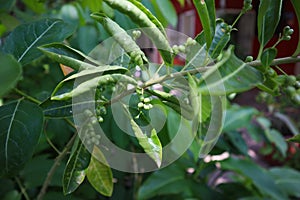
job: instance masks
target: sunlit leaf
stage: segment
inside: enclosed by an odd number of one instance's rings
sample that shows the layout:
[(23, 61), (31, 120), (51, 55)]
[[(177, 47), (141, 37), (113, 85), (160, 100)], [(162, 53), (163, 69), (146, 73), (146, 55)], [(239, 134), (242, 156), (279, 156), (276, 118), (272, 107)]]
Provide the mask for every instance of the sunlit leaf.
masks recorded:
[(18, 62), (20, 62), (23, 66), (31, 62), (41, 56), (43, 54), (36, 48), (39, 46), (50, 43), (63, 41), (66, 38), (71, 35), (73, 31), (72, 27), (61, 20), (57, 19), (44, 19), (37, 21), (26, 24), (23, 24), (14, 29), (11, 33), (6, 39), (2, 49), (6, 53), (14, 55)]
[(64, 194), (69, 194), (75, 191), (84, 180), (84, 179), (86, 175), (86, 169), (88, 168), (90, 161), (91, 156), (89, 152), (81, 141), (80, 140), (76, 149), (71, 155), (64, 172), (63, 181), (63, 186)]
[(92, 154), (91, 160), (87, 170), (87, 176), (88, 180), (93, 187), (95, 189), (101, 194), (108, 197), (112, 195), (113, 189), (113, 177), (112, 172), (110, 168), (107, 163), (105, 158), (101, 151), (96, 147), (94, 147)]
[(17, 101), (0, 107), (0, 172), (0, 176), (11, 175), (15, 175), (24, 165), (31, 157), (38, 142), (39, 137), (42, 129), (43, 121), (43, 114), (40, 108), (36, 105), (32, 103), (27, 102), (23, 100), (19, 100)]

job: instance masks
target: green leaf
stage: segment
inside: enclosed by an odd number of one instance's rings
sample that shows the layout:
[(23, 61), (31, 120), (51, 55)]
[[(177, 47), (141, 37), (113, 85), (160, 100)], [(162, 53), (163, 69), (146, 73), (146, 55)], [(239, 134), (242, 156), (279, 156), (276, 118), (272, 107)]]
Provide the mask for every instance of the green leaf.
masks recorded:
[(94, 146), (94, 147), (90, 163), (87, 170), (87, 176), (88, 180), (93, 187), (101, 194), (109, 197), (112, 195), (113, 189), (113, 177), (112, 172), (110, 168), (107, 163), (106, 159), (102, 153), (98, 148)]
[(258, 114), (258, 111), (255, 109), (250, 107), (246, 107), (232, 106), (232, 107), (226, 110), (226, 114), (225, 121), (223, 129), (224, 132), (235, 131), (241, 128), (243, 128), (247, 127), (247, 125), (251, 123), (251, 120), (255, 114)]
[(271, 169), (270, 170), (270, 174), (274, 177), (275, 181), (275, 184), (280, 188), (282, 192), (294, 197), (300, 198), (300, 194), (299, 187), (298, 187), (300, 183), (300, 172), (293, 169), (287, 168), (273, 168)]
[(277, 54), (277, 49), (275, 48), (267, 48), (269, 49), (265, 49), (261, 57), (261, 61), (263, 65), (263, 66), (268, 67), (271, 65), (272, 61), (276, 58)]
[(174, 6), (170, 0), (156, 0), (152, 3), (156, 3), (162, 14), (167, 21), (174, 27), (176, 27), (178, 21), (178, 17), (175, 9)]
[(115, 22), (103, 14), (101, 13), (94, 13), (90, 15), (92, 16), (91, 17), (101, 23), (105, 29), (118, 43), (125, 51), (129, 55), (130, 55), (132, 60), (136, 61), (136, 62), (139, 66), (143, 66), (144, 61), (148, 63), (148, 61), (144, 53), (129, 34)]
[(6, 39), (2, 50), (6, 53), (13, 54), (19, 63), (20, 61), (23, 66), (31, 62), (41, 56), (43, 54), (36, 48), (39, 46), (50, 43), (54, 42), (58, 42), (62, 41), (73, 33), (73, 28), (69, 25), (58, 19), (43, 19), (38, 21), (29, 23), (27, 24), (23, 24), (14, 29), (14, 30)]
[(281, 15), (282, 4), (282, 0), (261, 0), (260, 3), (258, 13), (258, 20), (257, 24), (258, 28), (258, 39), (262, 47), (264, 47), (274, 35), (275, 31), (280, 19)]
[(46, 4), (45, 6), (44, 2), (42, 2), (34, 0), (22, 0), (22, 1), (26, 6), (27, 7), (33, 11), (38, 14), (42, 14), (42, 13), (46, 12)]
[(279, 88), (279, 82), (276, 80), (277, 79), (269, 76), (266, 76), (264, 82), (258, 85), (257, 87), (262, 90), (275, 96), (278, 95), (279, 90), (278, 86)]
[(0, 107), (0, 177), (7, 175), (11, 176), (16, 174), (24, 165), (31, 157), (38, 142), (39, 137), (42, 129), (43, 121), (43, 114), (40, 108), (36, 105), (32, 103), (27, 102), (23, 100), (19, 100), (17, 101)]
[(300, 134), (297, 135), (296, 135), (293, 137), (288, 139), (287, 141), (292, 142), (300, 143)]
[(229, 139), (232, 145), (237, 148), (237, 150), (241, 153), (246, 156), (248, 155), (248, 147), (240, 132), (236, 131), (229, 131), (224, 134), (229, 138)]
[(20, 63), (19, 63), (10, 55), (6, 55), (0, 54), (0, 61), (1, 65), (0, 70), (0, 97), (2, 96), (10, 90), (15, 87), (15, 86), (20, 79), (22, 74), (22, 69)]
[(48, 44), (38, 47), (39, 51), (40, 50), (46, 55), (50, 58), (56, 61), (77, 71), (81, 69), (91, 68), (102, 65), (102, 64), (92, 58), (89, 57), (77, 50), (63, 44), (59, 43), (50, 43), (52, 44)]
[[(296, 14), (298, 22), (299, 25), (300, 23), (300, 1), (296, 0), (291, 0), (291, 2), (294, 8), (294, 10)], [(298, 41), (298, 45), (297, 48), (294, 53), (293, 56), (298, 56), (300, 53), (300, 41)], [(298, 29), (299, 34), (298, 38), (300, 38), (300, 26), (298, 26), (299, 31)]]
[(144, 200), (145, 199), (150, 199), (153, 197), (166, 194), (179, 194), (185, 190), (183, 189), (189, 189), (184, 186), (189, 186), (186, 184), (182, 184), (185, 179), (185, 171), (179, 166), (175, 164), (172, 164), (172, 165), (157, 171), (150, 175), (147, 179), (142, 185), (139, 189), (138, 194), (138, 199)]
[(289, 198), (283, 193), (282, 193), (280, 188), (276, 185), (274, 180), (267, 171), (256, 164), (249, 160), (245, 160), (234, 158), (230, 158), (224, 161), (221, 161), (221, 168), (224, 170), (230, 170), (242, 175), (248, 178), (251, 182), (258, 190), (259, 191), (267, 197), (271, 199), (278, 200), (286, 200)]
[[(97, 77), (96, 77), (89, 79), (84, 79), (87, 81), (83, 81), (78, 84), (79, 85), (74, 85), (72, 81), (61, 82), (56, 88), (52, 94), (51, 100), (67, 100), (72, 98), (73, 97), (81, 95), (88, 92), (93, 92), (96, 88), (96, 87), (100, 85), (104, 85), (114, 83), (120, 83), (133, 84), (135, 87), (138, 83), (132, 78), (128, 76), (121, 74), (106, 74), (108, 75), (104, 75)], [(65, 91), (66, 88), (69, 89), (71, 85), (75, 87), (69, 91)], [(87, 76), (83, 78), (88, 78), (88, 76)], [(67, 85), (67, 87), (63, 86)]]
[(84, 180), (84, 179), (86, 175), (86, 169), (88, 168), (90, 161), (91, 156), (89, 152), (84, 146), (84, 145), (80, 140), (79, 142), (76, 149), (71, 155), (69, 159), (64, 172), (63, 181), (63, 190), (65, 195), (74, 192)]
[(212, 43), (209, 49), (209, 54), (212, 59), (216, 59), (220, 54), (222, 51), (226, 46), (230, 40), (230, 34), (231, 30), (229, 28), (228, 24), (227, 24), (221, 20), (218, 20), (216, 26), (216, 28), (212, 42)]
[(136, 137), (139, 142), (139, 143), (143, 148), (146, 153), (153, 159), (158, 167), (162, 166), (161, 165), (162, 159), (162, 146), (155, 130), (155, 129), (152, 130), (151, 135), (150, 137), (144, 134), (140, 128), (132, 118), (131, 121), (131, 125)]
[(215, 19), (215, 10), (214, 1), (212, 0), (193, 0), (193, 2), (196, 8), (201, 21), (201, 22), (204, 32), (206, 40), (207, 45), (208, 49), (211, 45), (214, 34), (216, 24)]
[(72, 110), (72, 105), (73, 107), (72, 101), (51, 101), (51, 99), (49, 98), (41, 104), (40, 105), (44, 113), (45, 118), (46, 117), (53, 118), (61, 118), (70, 117), (73, 115)]
[(254, 87), (263, 81), (263, 75), (259, 71), (248, 65), (236, 57), (233, 52), (233, 48), (229, 48), (224, 54), (222, 60), (213, 66), (207, 72), (203, 74), (200, 85), (200, 93), (203, 94), (217, 95), (234, 93), (248, 90)]

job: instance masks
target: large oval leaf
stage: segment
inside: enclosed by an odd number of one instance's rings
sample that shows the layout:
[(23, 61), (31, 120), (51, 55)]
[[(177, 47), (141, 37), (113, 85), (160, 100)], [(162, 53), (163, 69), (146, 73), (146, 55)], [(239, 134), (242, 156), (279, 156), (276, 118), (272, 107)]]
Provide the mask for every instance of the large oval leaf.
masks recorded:
[(91, 185), (101, 194), (105, 196), (111, 196), (113, 191), (113, 177), (112, 172), (110, 168), (107, 163), (105, 158), (101, 151), (96, 147), (94, 147), (91, 160), (87, 170), (87, 177)]
[(263, 46), (264, 47), (273, 36), (280, 19), (282, 6), (282, 0), (261, 0), (260, 3), (258, 14), (258, 20), (257, 24), (258, 28), (258, 39), (262, 47)]
[(0, 54), (0, 61), (1, 65), (0, 70), (0, 97), (3, 95), (15, 86), (19, 80), (22, 74), (22, 69), (20, 64), (10, 55), (4, 55)]
[(84, 144), (80, 141), (79, 141), (76, 149), (71, 155), (64, 172), (63, 181), (63, 188), (64, 194), (69, 194), (76, 190), (82, 182), (83, 182), (86, 175), (86, 169), (88, 168), (90, 161), (91, 156), (89, 152), (84, 146)]
[(227, 94), (245, 91), (250, 89), (263, 82), (264, 77), (263, 77), (262, 73), (250, 66), (245, 63), (236, 57), (233, 52), (233, 48), (229, 48), (225, 53), (224, 51), (224, 56), (222, 60), (205, 73), (203, 74), (202, 79), (203, 80), (200, 84), (200, 93), (204, 94), (217, 95)]
[(69, 25), (58, 19), (43, 19), (38, 21), (26, 24), (22, 24), (15, 29), (13, 31), (8, 37), (5, 41), (3, 48), (3, 52), (14, 55), (18, 62), (21, 62), (22, 65), (25, 65), (36, 59), (43, 54), (36, 48), (39, 46), (50, 43), (62, 41), (73, 33), (73, 28)]
[(21, 100), (0, 107), (0, 177), (6, 175), (13, 175), (19, 170), (23, 167), (26, 161), (30, 159), (33, 153), (41, 132), (43, 123), (43, 114), (40, 108), (36, 105), (32, 103)]

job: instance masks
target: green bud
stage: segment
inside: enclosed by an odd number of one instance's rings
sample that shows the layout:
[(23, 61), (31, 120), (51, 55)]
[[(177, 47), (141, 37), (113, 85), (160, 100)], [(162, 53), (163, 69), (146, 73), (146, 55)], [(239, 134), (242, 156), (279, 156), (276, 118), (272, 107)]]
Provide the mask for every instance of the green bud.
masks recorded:
[(152, 100), (149, 98), (145, 98), (144, 101), (146, 103), (148, 103)]
[(277, 74), (275, 70), (271, 68), (270, 67), (267, 71), (267, 75), (270, 77), (276, 77)]
[(178, 49), (180, 50), (178, 51), (184, 53), (186, 49), (185, 46), (181, 45), (179, 45)]
[(286, 81), (287, 85), (294, 85), (296, 82), (297, 81), (295, 76), (291, 75), (286, 77)]
[(288, 95), (293, 96), (296, 91), (296, 89), (294, 87), (290, 86), (288, 86), (285, 90), (285, 91)]
[(252, 62), (254, 58), (251, 56), (247, 56), (245, 60), (245, 62)]
[(244, 0), (243, 11), (246, 12), (252, 9), (252, 0)]
[(138, 108), (140, 108), (144, 107), (144, 104), (141, 102), (138, 103)]
[(138, 39), (141, 35), (141, 31), (137, 30), (135, 30), (132, 32), (133, 38), (134, 40)]
[(143, 106), (145, 110), (149, 110), (150, 108), (151, 107), (147, 104), (143, 104), (145, 105)]
[(98, 118), (98, 122), (101, 123), (105, 120), (100, 116)]

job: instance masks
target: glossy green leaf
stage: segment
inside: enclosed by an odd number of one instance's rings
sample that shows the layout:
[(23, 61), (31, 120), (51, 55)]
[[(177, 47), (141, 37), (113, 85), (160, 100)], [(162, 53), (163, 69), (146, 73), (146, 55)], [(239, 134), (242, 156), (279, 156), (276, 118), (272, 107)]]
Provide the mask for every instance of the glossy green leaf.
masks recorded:
[(202, 81), (200, 84), (200, 93), (203, 94), (218, 95), (223, 94), (227, 94), (245, 91), (250, 89), (261, 83), (263, 80), (263, 75), (259, 71), (248, 65), (236, 57), (233, 52), (233, 48), (229, 48), (224, 54), (222, 60), (211, 67), (212, 68), (202, 75)]
[(293, 137), (288, 139), (289, 142), (293, 142), (300, 143), (300, 134), (297, 135), (296, 135)]
[(202, 26), (204, 31), (205, 36), (207, 45), (207, 47), (210, 47), (214, 34), (216, 24), (215, 19), (215, 12), (214, 8), (215, 8), (213, 0), (193, 0), (193, 2), (196, 8), (201, 21)]
[(230, 40), (230, 34), (231, 30), (229, 30), (228, 24), (227, 24), (221, 20), (218, 20), (216, 25), (216, 29), (214, 35), (211, 45), (209, 49), (209, 54), (212, 59), (216, 59), (220, 54), (222, 51), (226, 46)]
[(126, 0), (102, 0), (106, 3), (113, 8), (114, 8), (125, 14), (130, 17), (130, 19), (134, 22), (140, 27), (142, 28), (141, 30), (150, 38), (157, 48), (166, 64), (172, 64), (173, 62), (173, 54), (172, 56), (173, 51), (168, 41), (165, 36), (153, 22), (148, 17), (145, 13), (133, 4), (130, 2)]
[(138, 199), (144, 200), (145, 199), (151, 199), (151, 197), (154, 197), (158, 195), (169, 194), (179, 194), (184, 191), (181, 189), (188, 189), (184, 187), (189, 185), (183, 184), (182, 183), (185, 179), (185, 171), (179, 166), (175, 164), (172, 164), (172, 165), (157, 171), (150, 175), (147, 179), (142, 185), (139, 189), (138, 194)]
[(0, 61), (1, 65), (0, 70), (0, 97), (2, 96), (14, 87), (20, 79), (22, 74), (22, 68), (20, 64), (10, 55), (6, 55), (0, 54)]
[(43, 19), (38, 21), (20, 25), (15, 29), (13, 31), (6, 39), (2, 49), (6, 53), (14, 55), (18, 62), (20, 62), (23, 66), (31, 62), (41, 56), (43, 54), (36, 47), (49, 43), (62, 41), (73, 33), (73, 28), (69, 25), (58, 19)]
[(93, 187), (95, 189), (101, 194), (109, 197), (112, 195), (113, 189), (113, 177), (111, 169), (110, 169), (104, 156), (100, 150), (96, 147), (94, 147), (90, 163), (87, 170), (87, 176), (88, 180)]
[(158, 6), (158, 7), (161, 11), (162, 14), (167, 21), (174, 27), (176, 27), (178, 21), (178, 17), (175, 9), (174, 6), (170, 0), (156, 0), (155, 2)]
[(90, 161), (91, 156), (89, 152), (81, 141), (79, 141), (76, 149), (71, 155), (69, 159), (64, 172), (63, 181), (63, 190), (65, 195), (74, 192), (84, 180), (86, 175), (86, 169), (88, 168)]
[(17, 101), (0, 107), (0, 172), (0, 176), (11, 175), (15, 175), (24, 165), (31, 157), (38, 142), (39, 137), (42, 129), (43, 121), (43, 114), (40, 108), (36, 105), (32, 103), (27, 102), (23, 100), (19, 100)]
[(132, 60), (136, 61), (136, 62), (139, 66), (143, 66), (143, 63), (148, 61), (144, 53), (129, 34), (115, 22), (103, 14), (101, 13), (94, 13), (90, 15), (92, 16), (91, 17), (101, 23), (105, 29), (118, 43), (125, 51), (127, 53), (130, 55)]
[(72, 105), (73, 107), (72, 101), (51, 101), (51, 99), (49, 98), (41, 104), (40, 105), (44, 113), (45, 118), (46, 117), (53, 118), (61, 118), (70, 117), (73, 115), (72, 110)]
[(280, 188), (282, 192), (294, 197), (300, 198), (300, 194), (299, 187), (298, 187), (300, 183), (300, 172), (293, 169), (285, 167), (280, 168), (278, 167), (279, 168), (274, 168), (270, 169), (270, 174), (274, 177), (275, 181), (275, 184)]
[(264, 196), (270, 198), (268, 199), (281, 200), (287, 200), (288, 198), (285, 194), (281, 192), (281, 190), (279, 186), (275, 184), (275, 182), (273, 178), (267, 171), (256, 164), (249, 160), (244, 160), (235, 158), (231, 158), (221, 162), (221, 168), (224, 170), (230, 170), (235, 172), (241, 175), (246, 177), (257, 189), (260, 193), (264, 194)]
[(72, 86), (73, 81), (62, 82), (58, 85), (52, 94), (51, 100), (67, 100), (72, 98), (73, 97), (81, 95), (88, 92), (93, 92), (96, 88), (96, 87), (100, 85), (104, 85), (114, 83), (124, 83), (128, 84), (137, 85), (137, 83), (134, 79), (129, 76), (128, 76), (121, 74), (108, 74), (106, 75), (101, 76), (97, 77), (94, 77), (90, 79), (85, 79), (86, 81), (81, 82), (77, 85), (74, 85), (74, 88), (70, 91), (66, 91), (64, 86), (67, 84), (67, 86), (68, 90), (70, 85)]
[(263, 46), (264, 47), (274, 35), (275, 31), (280, 19), (281, 15), (282, 4), (282, 0), (261, 0), (259, 6), (257, 27), (258, 29), (258, 39), (262, 47)]
[(52, 44), (48, 44), (38, 47), (39, 51), (40, 50), (46, 55), (50, 58), (66, 66), (70, 67), (75, 70), (77, 70), (89, 68), (93, 68), (93, 67), (102, 65), (102, 64), (92, 58), (91, 58), (87, 56), (81, 52), (66, 45), (61, 43), (50, 43)]
[(272, 61), (276, 58), (277, 54), (277, 49), (275, 48), (269, 48), (265, 50), (264, 51), (261, 57), (261, 61), (263, 65), (263, 66), (268, 67), (271, 65)]
[[(300, 1), (296, 0), (291, 0), (291, 2), (294, 8), (294, 10), (296, 14), (298, 22), (299, 25), (300, 23)], [(293, 56), (298, 56), (300, 53), (300, 41), (298, 41), (298, 45), (297, 48), (294, 53)], [(298, 38), (300, 38), (300, 26), (298, 26), (299, 30), (298, 29), (299, 33)]]
[(152, 130), (151, 135), (150, 137), (144, 134), (140, 128), (132, 118), (131, 121), (131, 125), (137, 139), (144, 150), (154, 161), (159, 168), (161, 166), (162, 158), (162, 146), (155, 130), (155, 129)]

